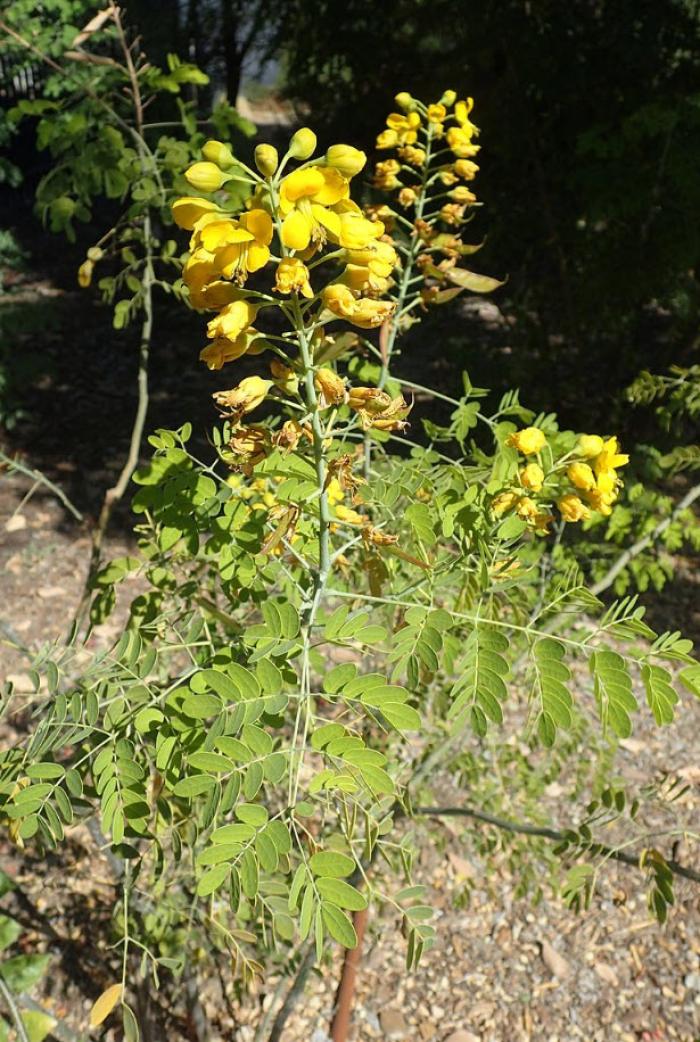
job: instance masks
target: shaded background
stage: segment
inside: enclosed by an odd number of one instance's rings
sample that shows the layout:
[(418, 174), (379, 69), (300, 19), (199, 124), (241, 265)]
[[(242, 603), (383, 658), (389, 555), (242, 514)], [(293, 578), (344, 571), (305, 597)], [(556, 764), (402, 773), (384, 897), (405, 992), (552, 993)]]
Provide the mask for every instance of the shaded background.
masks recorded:
[[(453, 393), (460, 388), (460, 371), (467, 367), (474, 382), (501, 391), (518, 385), (525, 405), (558, 412), (564, 425), (621, 432), (628, 442), (660, 438), (651, 414), (629, 408), (624, 390), (643, 367), (662, 372), (670, 363), (691, 364), (698, 348), (700, 207), (700, 4), (694, 0), (552, 0), (346, 0), (290, 0), (283, 4), (262, 0), (131, 0), (126, 11), (154, 62), (163, 64), (169, 51), (198, 63), (212, 79), (191, 94), (203, 116), (222, 93), (258, 123), (261, 137), (285, 142), (296, 121), (314, 125), (323, 147), (336, 139), (367, 148), (381, 127), (398, 89), (436, 100), (447, 86), (476, 97), (475, 120), (482, 129), (477, 192), (484, 205), (473, 222), (473, 241), (488, 240), (472, 266), (508, 281), (484, 306), (471, 299), (432, 313), (406, 343), (401, 371)], [(12, 443), (46, 464), (53, 455), (99, 466), (123, 448), (130, 422), (135, 331), (112, 332), (108, 312), (91, 293), (77, 293), (73, 276), (91, 236), (73, 246), (42, 228), (32, 211), (34, 187), (49, 161), (34, 149), (32, 127), (27, 123), (8, 149), (25, 176), (19, 188), (3, 187), (0, 216), (39, 283), (39, 292), (22, 293), (0, 311), (8, 382), (17, 401)], [(153, 373), (155, 390), (149, 428), (198, 416), (202, 431), (214, 421), (208, 392), (228, 381), (196, 367), (203, 323), (167, 302), (160, 304)]]

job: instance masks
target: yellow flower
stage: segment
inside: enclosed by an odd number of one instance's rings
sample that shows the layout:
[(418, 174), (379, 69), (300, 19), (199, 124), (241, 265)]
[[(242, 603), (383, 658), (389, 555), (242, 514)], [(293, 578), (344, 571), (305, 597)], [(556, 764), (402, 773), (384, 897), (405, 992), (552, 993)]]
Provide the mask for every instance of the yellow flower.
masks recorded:
[(273, 385), (272, 381), (263, 379), (257, 376), (252, 376), (244, 379), (234, 389), (214, 393), (213, 397), (219, 406), (237, 418), (254, 410), (265, 400), (269, 388)]
[(259, 308), (245, 300), (236, 300), (224, 307), (216, 317), (210, 320), (207, 326), (207, 334), (209, 338), (225, 338), (229, 340), (235, 340), (254, 320)]
[(612, 512), (612, 507), (616, 498), (615, 494), (605, 494), (595, 489), (585, 493), (585, 497), (589, 505), (595, 510), (605, 516), (610, 516)]
[(426, 158), (426, 153), (424, 149), (410, 145), (399, 148), (399, 155), (403, 161), (412, 165), (420, 167), (424, 165)]
[(279, 208), (283, 218), (281, 241), (290, 249), (305, 250), (312, 241), (316, 243), (325, 241), (329, 232), (337, 239), (341, 230), (340, 215), (330, 208), (349, 196), (349, 182), (334, 167), (313, 166), (298, 169), (283, 179), (280, 187)]
[(473, 203), (477, 201), (476, 195), (464, 186), (458, 186), (449, 192), (449, 196), (457, 202), (467, 204)]
[(386, 121), (388, 128), (396, 134), (396, 143), (400, 145), (409, 145), (414, 144), (417, 139), (417, 129), (420, 125), (421, 121), (418, 112), (414, 111), (410, 111), (405, 115), (394, 113), (389, 114)]
[(241, 467), (246, 474), (250, 475), (252, 469), (268, 455), (271, 447), (271, 441), (269, 431), (260, 427), (244, 427), (234, 431), (228, 443), (228, 447), (231, 453), (238, 458), (234, 461), (234, 465)]
[(350, 249), (345, 251), (345, 257), (350, 265), (356, 265), (367, 269), (367, 284), (372, 291), (383, 292), (388, 288), (388, 280), (399, 261), (397, 252), (390, 243), (374, 240), (362, 249)]
[(447, 108), (442, 104), (438, 103), (436, 104), (432, 104), (427, 107), (427, 117), (429, 122), (434, 123), (442, 123), (447, 115)]
[(500, 516), (514, 508), (521, 497), (515, 491), (505, 491), (497, 495), (491, 502), (491, 510), (496, 516)]
[(455, 106), (454, 111), (454, 116), (457, 122), (470, 133), (473, 135), (478, 135), (479, 131), (477, 127), (468, 119), (474, 107), (474, 100), (471, 96), (466, 99), (458, 101)]
[(529, 497), (523, 496), (518, 499), (516, 506), (516, 513), (521, 519), (529, 522), (533, 522), (540, 516), (539, 508), (536, 502)]
[(613, 436), (605, 441), (602, 449), (594, 462), (594, 468), (597, 474), (610, 470), (614, 470), (625, 465), (629, 462), (629, 455), (619, 452), (619, 445), (617, 437)]
[(351, 524), (363, 524), (366, 519), (356, 511), (342, 504), (340, 504), (335, 507), (335, 516), (339, 521)]
[(188, 288), (192, 306), (198, 309), (207, 308), (204, 292), (207, 286), (216, 279), (218, 271), (215, 261), (214, 255), (203, 249), (197, 249), (190, 254), (183, 268), (183, 279)]
[(329, 147), (326, 153), (326, 161), (329, 166), (338, 170), (345, 178), (350, 179), (358, 174), (365, 166), (367, 157), (363, 151), (348, 145), (338, 144)]
[(351, 290), (346, 286), (338, 283), (328, 286), (323, 292), (323, 301), (326, 307), (338, 317), (343, 318), (362, 328), (375, 328), (380, 325), (390, 317), (395, 307), (394, 302), (384, 301), (376, 301), (369, 299), (356, 299)]
[(417, 194), (413, 187), (402, 187), (397, 196), (399, 204), (403, 207), (407, 208), (411, 206), (416, 202)]
[(534, 492), (538, 492), (542, 489), (544, 481), (544, 472), (538, 464), (534, 463), (530, 463), (521, 469), (519, 473), (521, 485), (525, 488), (529, 489)]
[(579, 438), (578, 445), (578, 450), (585, 458), (593, 458), (597, 456), (603, 451), (604, 445), (604, 439), (598, 435), (583, 435)]
[(254, 158), (257, 169), (264, 177), (272, 177), (277, 169), (279, 161), (277, 149), (273, 146), (268, 144), (260, 144), (256, 146), (254, 153)]
[(94, 264), (92, 260), (87, 259), (78, 267), (77, 278), (78, 283), (81, 288), (86, 288), (90, 286), (92, 279)]
[(369, 387), (352, 387), (349, 392), (348, 399), (348, 405), (353, 409), (358, 411), (363, 410), (373, 415), (378, 415), (385, 411), (391, 404), (392, 400), (390, 395), (381, 389)]
[(216, 140), (208, 140), (202, 148), (202, 153), (207, 160), (215, 164), (222, 169), (226, 170), (235, 165), (236, 161), (228, 145)]
[(291, 139), (289, 147), (289, 154), (295, 158), (301, 160), (305, 160), (311, 157), (316, 149), (317, 141), (317, 136), (310, 128), (302, 127), (294, 133)]
[(562, 517), (566, 522), (576, 522), (590, 518), (590, 511), (580, 498), (573, 494), (568, 494), (561, 497), (557, 502), (558, 509), (560, 510)]
[(447, 144), (457, 157), (462, 158), (468, 158), (476, 155), (479, 150), (479, 146), (473, 145), (471, 133), (463, 127), (450, 127), (446, 134)]
[(576, 488), (587, 491), (595, 488), (596, 482), (595, 476), (590, 466), (581, 462), (573, 462), (567, 469), (567, 475), (569, 479)]
[(439, 176), (441, 181), (444, 185), (449, 186), (454, 185), (458, 180), (457, 176), (449, 169), (446, 169), (441, 172)]
[(171, 208), (175, 223), (180, 227), (186, 230), (192, 230), (197, 222), (205, 215), (216, 214), (220, 212), (218, 206), (210, 200), (198, 197), (181, 197), (174, 201)]
[(242, 214), (239, 221), (218, 221), (205, 218), (202, 223), (195, 228), (195, 236), (207, 250), (216, 254), (216, 262), (222, 274), (227, 278), (231, 278), (240, 283), (244, 282), (248, 274), (263, 268), (270, 258), (269, 245), (272, 239), (273, 229), (272, 219), (268, 213), (261, 209), (253, 209)]
[(313, 297), (313, 291), (309, 279), (309, 272), (306, 266), (299, 258), (286, 257), (281, 259), (276, 270), (275, 290), (280, 293), (289, 294), (297, 291), (307, 298)]
[(386, 129), (379, 134), (376, 139), (376, 148), (379, 150), (383, 150), (395, 147), (398, 141), (398, 135), (394, 130)]
[(218, 166), (211, 162), (197, 162), (185, 171), (185, 177), (189, 184), (198, 191), (211, 192), (217, 191), (230, 177), (223, 173)]
[(328, 482), (326, 486), (326, 494), (329, 506), (334, 507), (343, 502), (344, 496), (343, 490), (337, 478), (333, 477)]
[(449, 203), (442, 206), (439, 213), (440, 218), (446, 223), (453, 226), (461, 223), (464, 215), (464, 206), (454, 203)]
[(275, 384), (279, 389), (288, 393), (294, 394), (298, 391), (299, 383), (297, 372), (277, 359), (273, 359), (270, 363), (270, 368)]
[(468, 159), (457, 159), (453, 166), (454, 172), (460, 177), (465, 180), (470, 181), (474, 179), (479, 169), (478, 165)]
[[(200, 351), (199, 359), (205, 362), (209, 370), (220, 370), (226, 363), (236, 360), (247, 353), (260, 353), (264, 348), (264, 341), (261, 341), (256, 330), (249, 328), (233, 339), (218, 337)], [(257, 340), (258, 350), (252, 350), (253, 345)]]
[(344, 381), (335, 371), (328, 368), (321, 368), (315, 373), (314, 380), (314, 384), (321, 397), (321, 407), (329, 407), (335, 405), (342, 404), (345, 399), (346, 394)]
[(539, 428), (533, 427), (528, 427), (514, 433), (509, 436), (506, 440), (506, 445), (513, 447), (525, 455), (529, 455), (539, 453), (544, 447), (546, 443), (546, 439), (544, 434)]
[(373, 180), (373, 186), (380, 189), (388, 191), (400, 186), (401, 183), (396, 175), (400, 170), (400, 165), (395, 159), (391, 159), (376, 164)]

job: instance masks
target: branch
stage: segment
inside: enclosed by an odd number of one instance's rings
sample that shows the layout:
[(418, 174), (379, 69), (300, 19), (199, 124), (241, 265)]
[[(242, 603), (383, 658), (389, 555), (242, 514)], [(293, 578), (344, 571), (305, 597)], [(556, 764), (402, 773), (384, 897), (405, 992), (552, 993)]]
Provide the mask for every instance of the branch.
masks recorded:
[(84, 518), (82, 514), (71, 501), (63, 490), (49, 479), (41, 472), (30, 467), (8, 456), (0, 449), (0, 464), (7, 466), (10, 470), (15, 470), (31, 478), (38, 483), (43, 484), (56, 496), (77, 521), (82, 522)]
[[(544, 838), (555, 842), (570, 841), (570, 835), (565, 832), (549, 828), (524, 824), (497, 817), (482, 811), (467, 807), (421, 807), (412, 809), (414, 816), (455, 816), (468, 817), (496, 827), (504, 831)], [(589, 844), (606, 858), (640, 869), (640, 857), (629, 854), (599, 843)], [(669, 869), (675, 875), (700, 884), (700, 872), (690, 869), (672, 859), (665, 862)]]
[(700, 484), (695, 484), (679, 502), (669, 516), (658, 523), (653, 530), (626, 550), (620, 556), (601, 579), (591, 587), (591, 592), (596, 596), (611, 586), (621, 571), (636, 557), (659, 538), (684, 510), (691, 506), (694, 501), (700, 497)]

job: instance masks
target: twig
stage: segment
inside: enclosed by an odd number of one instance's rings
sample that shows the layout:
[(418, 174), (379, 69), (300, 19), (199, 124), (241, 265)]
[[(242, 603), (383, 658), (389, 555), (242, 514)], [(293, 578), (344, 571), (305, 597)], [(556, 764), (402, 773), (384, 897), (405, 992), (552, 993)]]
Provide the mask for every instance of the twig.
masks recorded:
[[(413, 815), (441, 817), (442, 816), (454, 816), (467, 817), (492, 825), (504, 831), (544, 838), (555, 842), (570, 841), (570, 834), (550, 828), (524, 824), (500, 818), (482, 811), (467, 807), (428, 807), (413, 808)], [(641, 858), (593, 841), (590, 845), (601, 855), (639, 869)], [(670, 871), (675, 875), (700, 884), (700, 873), (681, 864), (673, 859), (665, 861)]]
[(71, 501), (63, 490), (55, 484), (40, 471), (34, 469), (14, 458), (10, 457), (0, 450), (0, 462), (10, 470), (14, 470), (34, 480), (36, 484), (43, 484), (56, 496), (77, 521), (83, 522), (83, 515)]
[(596, 596), (610, 587), (618, 575), (629, 563), (649, 546), (656, 541), (684, 510), (691, 506), (694, 501), (700, 497), (700, 484), (695, 484), (679, 502), (669, 516), (658, 523), (653, 530), (622, 553), (602, 578), (591, 587), (591, 592)]
[(0, 974), (0, 991), (9, 1009), (15, 1024), (18, 1038), (21, 1042), (29, 1042), (29, 1040), (24, 1023), (21, 1017), (17, 1004), (13, 995)]
[(277, 1014), (273, 1023), (267, 1042), (279, 1042), (287, 1020), (302, 994), (309, 974), (313, 968), (316, 956), (314, 943), (309, 941), (294, 980), (288, 991), (284, 1001)]

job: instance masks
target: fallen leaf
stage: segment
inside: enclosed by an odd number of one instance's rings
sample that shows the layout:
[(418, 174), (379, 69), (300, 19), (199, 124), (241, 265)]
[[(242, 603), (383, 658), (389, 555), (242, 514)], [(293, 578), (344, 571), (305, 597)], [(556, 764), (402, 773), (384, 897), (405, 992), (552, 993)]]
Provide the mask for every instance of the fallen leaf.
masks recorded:
[(27, 526), (26, 517), (22, 514), (15, 514), (6, 522), (4, 527), (6, 532), (12, 532), (24, 530)]
[(563, 956), (558, 953), (548, 941), (545, 940), (541, 942), (541, 953), (542, 959), (545, 965), (554, 976), (562, 980), (569, 976), (571, 972), (571, 967), (569, 963)]
[(121, 982), (110, 986), (100, 995), (93, 1005), (90, 1013), (89, 1024), (90, 1028), (100, 1025), (110, 1014), (122, 997), (123, 991), (123, 986)]

